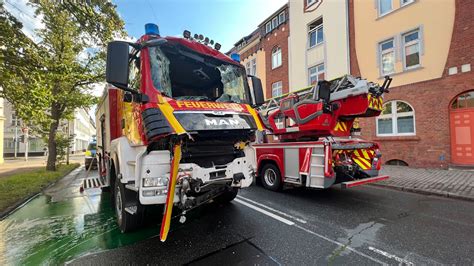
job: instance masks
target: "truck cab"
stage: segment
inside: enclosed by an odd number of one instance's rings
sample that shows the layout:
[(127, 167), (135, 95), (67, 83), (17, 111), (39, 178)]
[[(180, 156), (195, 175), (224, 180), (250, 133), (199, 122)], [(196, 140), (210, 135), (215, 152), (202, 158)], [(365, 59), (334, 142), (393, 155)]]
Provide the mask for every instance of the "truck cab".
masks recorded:
[(190, 32), (184, 31), (183, 38), (173, 37), (161, 37), (157, 25), (146, 24), (146, 34), (135, 43), (115, 41), (108, 44), (106, 76), (108, 83), (96, 114), (98, 134), (97, 144), (100, 173), (105, 184), (112, 189), (119, 228), (124, 232), (134, 230), (142, 221), (146, 205), (163, 205), (162, 240), (166, 239), (172, 207), (177, 206), (183, 213), (203, 203), (213, 200), (225, 202), (234, 199), (238, 189), (250, 186), (255, 175), (255, 151), (249, 144), (254, 140), (256, 131), (263, 130), (262, 123), (253, 107), (263, 103), (263, 93), (260, 79), (246, 76), (245, 69), (240, 63), (218, 51), (219, 45), (200, 35), (191, 36)]

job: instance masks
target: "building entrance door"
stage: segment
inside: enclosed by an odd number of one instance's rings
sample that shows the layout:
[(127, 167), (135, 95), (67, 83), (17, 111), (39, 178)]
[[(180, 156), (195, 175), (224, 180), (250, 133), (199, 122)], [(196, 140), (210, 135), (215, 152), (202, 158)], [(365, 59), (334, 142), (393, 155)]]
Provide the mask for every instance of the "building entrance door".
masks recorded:
[(451, 143), (451, 156), (453, 164), (474, 166), (474, 90), (472, 90), (461, 94), (454, 99), (450, 107), (450, 121)]

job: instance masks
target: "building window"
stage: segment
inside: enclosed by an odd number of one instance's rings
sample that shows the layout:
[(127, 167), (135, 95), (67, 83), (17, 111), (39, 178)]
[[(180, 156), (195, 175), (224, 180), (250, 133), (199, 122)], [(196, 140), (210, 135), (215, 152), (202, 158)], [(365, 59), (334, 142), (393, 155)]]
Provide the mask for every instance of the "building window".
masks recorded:
[(246, 65), (246, 71), (247, 75), (250, 75), (251, 71), (250, 64), (250, 62), (247, 62)]
[(391, 74), (395, 72), (395, 54), (394, 43), (394, 39), (390, 39), (379, 44), (379, 55), (380, 60), (381, 72), (382, 75)]
[(319, 64), (321, 65), (314, 66), (310, 68), (309, 68), (308, 72), (309, 82), (310, 85), (316, 84), (319, 80), (323, 80), (324, 78), (325, 71), (324, 66), (324, 64)]
[(309, 48), (311, 48), (323, 42), (324, 41), (323, 28), (323, 22), (322, 18), (309, 25), (308, 37), (309, 41)]
[(392, 0), (378, 0), (378, 6), (379, 14), (380, 16), (384, 15), (388, 13), (392, 10)]
[(277, 47), (272, 50), (272, 69), (274, 69), (282, 65), (282, 59), (281, 48), (279, 47)]
[(279, 24), (280, 24), (284, 23), (286, 18), (285, 16), (285, 12), (284, 11), (282, 12), (278, 15)]
[(272, 20), (272, 29), (273, 29), (277, 28), (278, 24), (278, 17), (274, 17)]
[(419, 30), (417, 30), (407, 33), (402, 36), (403, 40), (403, 46), (404, 68), (407, 69), (415, 68), (419, 66), (420, 64), (420, 47)]
[(376, 119), (377, 129), (377, 136), (392, 136), (415, 135), (415, 116), (413, 108), (407, 103), (402, 101), (392, 101), (384, 104), (384, 108), (380, 116)]
[(321, 0), (305, 0), (306, 2), (306, 7), (308, 7), (320, 1)]
[(403, 6), (407, 5), (414, 2), (414, 0), (401, 0), (400, 5)]
[(282, 96), (281, 95), (283, 94), (282, 89), (282, 81), (279, 81), (272, 84), (272, 97)]
[(255, 58), (251, 60), (250, 76), (251, 75), (256, 76), (256, 72), (257, 68), (256, 64), (256, 60)]
[(474, 91), (469, 91), (469, 92), (461, 94), (452, 102), (451, 107), (453, 109), (470, 108), (474, 108)]
[(19, 126), (21, 123), (21, 119), (17, 116), (15, 112), (12, 112), (11, 115), (11, 126)]
[(272, 28), (271, 22), (268, 22), (266, 25), (266, 33), (267, 33), (271, 32)]

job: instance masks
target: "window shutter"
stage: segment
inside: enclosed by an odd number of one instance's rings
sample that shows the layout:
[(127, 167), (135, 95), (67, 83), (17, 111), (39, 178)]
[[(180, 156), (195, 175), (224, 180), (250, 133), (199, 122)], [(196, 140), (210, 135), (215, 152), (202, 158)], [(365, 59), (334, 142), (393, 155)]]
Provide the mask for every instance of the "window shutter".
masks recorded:
[(422, 25), (420, 25), (419, 30), (419, 42), (420, 56), (423, 55), (424, 55), (424, 26)]
[[(401, 61), (403, 60), (404, 52), (404, 35), (398, 35), (397, 38), (398, 40), (397, 45), (398, 45), (397, 49), (399, 57), (399, 60), (397, 61)], [(398, 60), (398, 57), (397, 58)]]

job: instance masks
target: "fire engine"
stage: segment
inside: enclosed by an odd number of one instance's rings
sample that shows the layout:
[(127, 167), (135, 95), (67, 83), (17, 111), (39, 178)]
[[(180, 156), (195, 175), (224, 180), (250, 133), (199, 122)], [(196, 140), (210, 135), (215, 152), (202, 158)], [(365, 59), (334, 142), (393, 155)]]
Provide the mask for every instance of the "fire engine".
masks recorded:
[[(253, 145), (256, 151), (259, 179), (265, 188), (276, 191), (282, 189), (283, 185), (287, 185), (325, 189), (335, 184), (341, 184), (343, 189), (387, 179), (389, 176), (378, 176), (381, 165), (381, 154), (377, 143), (362, 140), (352, 137), (353, 133), (361, 130), (353, 123), (360, 117), (367, 117), (378, 116), (382, 110), (383, 94), (388, 91), (392, 79), (387, 76), (382, 86), (365, 80), (348, 75), (331, 81), (320, 81), (314, 86), (271, 99), (268, 103), (262, 106), (259, 112), (262, 120), (270, 133), (259, 138), (259, 143)], [(270, 141), (273, 137), (277, 141)]]
[(163, 206), (164, 212), (160, 233), (161, 240), (165, 242), (169, 230), (173, 207), (178, 206), (183, 223), (186, 211), (212, 200), (225, 203), (234, 199), (239, 188), (245, 188), (252, 184), (256, 169), (254, 149), (249, 144), (255, 140), (256, 132), (264, 129), (257, 112), (253, 107), (264, 103), (261, 81), (257, 78), (246, 76), (245, 69), (234, 56), (229, 57), (219, 52), (220, 45), (204, 36), (184, 31), (183, 38), (160, 36), (158, 26), (154, 24), (146, 24), (146, 34), (136, 42), (115, 41), (108, 43), (106, 70), (107, 85), (96, 112), (98, 157), (101, 182), (110, 188), (119, 227), (123, 233), (133, 230), (143, 222), (144, 213), (149, 205)]

